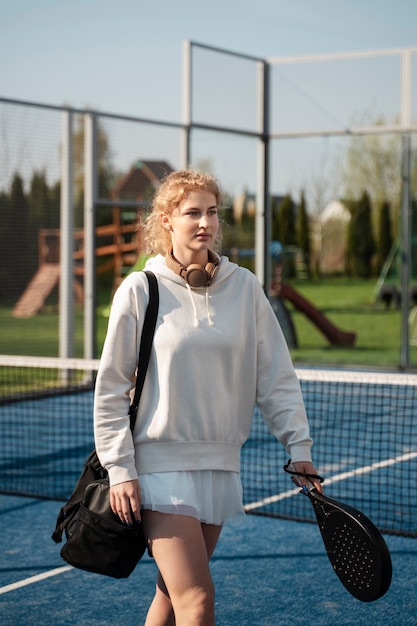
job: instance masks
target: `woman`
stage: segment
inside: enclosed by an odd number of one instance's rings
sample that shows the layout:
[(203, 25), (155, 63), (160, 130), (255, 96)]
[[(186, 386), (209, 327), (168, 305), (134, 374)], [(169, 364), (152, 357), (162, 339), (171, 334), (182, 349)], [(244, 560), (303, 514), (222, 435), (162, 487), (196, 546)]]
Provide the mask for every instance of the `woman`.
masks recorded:
[(160, 306), (152, 352), (133, 437), (129, 429), (128, 408), (148, 293), (146, 276), (140, 272), (134, 272), (126, 278), (115, 295), (96, 385), (95, 408), (95, 435), (98, 454), (110, 477), (112, 509), (127, 525), (141, 519), (149, 547), (159, 570), (155, 596), (148, 613), (146, 625), (211, 625), (215, 624), (213, 583), (210, 575), (209, 564), (224, 522), (243, 513), (240, 473), (240, 449), (249, 434), (255, 401), (273, 433), (286, 448), (297, 472), (317, 474), (309, 455), (312, 443), (300, 389), (281, 329), (256, 277), (249, 271), (218, 255), (221, 232), (219, 227), (220, 187), (213, 176), (185, 169), (168, 175), (155, 195), (152, 211), (144, 229), (149, 252), (155, 254), (145, 266), (159, 278)]

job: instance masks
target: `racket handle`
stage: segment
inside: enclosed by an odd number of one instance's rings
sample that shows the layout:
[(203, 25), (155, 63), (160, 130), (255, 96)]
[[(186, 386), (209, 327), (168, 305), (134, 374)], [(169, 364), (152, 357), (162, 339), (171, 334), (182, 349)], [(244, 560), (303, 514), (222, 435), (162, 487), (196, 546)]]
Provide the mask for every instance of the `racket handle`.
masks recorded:
[(308, 492), (315, 488), (313, 483), (309, 481), (308, 485), (301, 485), (298, 481), (296, 477), (297, 476), (291, 476), (292, 481), (296, 486), (300, 488), (300, 493), (302, 492), (307, 496)]
[(284, 471), (291, 474), (291, 478), (298, 486), (303, 487), (295, 480), (294, 480), (296, 476), (300, 476), (305, 478), (312, 484), (310, 479), (312, 479), (322, 483), (324, 482), (324, 478), (317, 474), (312, 474), (301, 472), (296, 471), (290, 459), (289, 459), (288, 463), (283, 467)]

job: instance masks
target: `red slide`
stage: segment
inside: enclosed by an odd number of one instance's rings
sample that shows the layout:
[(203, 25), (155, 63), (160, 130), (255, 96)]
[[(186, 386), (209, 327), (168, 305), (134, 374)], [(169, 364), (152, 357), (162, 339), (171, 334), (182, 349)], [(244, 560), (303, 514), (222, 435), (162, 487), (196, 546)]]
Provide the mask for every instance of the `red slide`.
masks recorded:
[(319, 329), (332, 345), (350, 347), (355, 344), (356, 334), (352, 332), (344, 331), (338, 328), (319, 310), (308, 300), (302, 296), (299, 292), (287, 284), (281, 283), (281, 296), (286, 299), (300, 311), (305, 314), (308, 319)]

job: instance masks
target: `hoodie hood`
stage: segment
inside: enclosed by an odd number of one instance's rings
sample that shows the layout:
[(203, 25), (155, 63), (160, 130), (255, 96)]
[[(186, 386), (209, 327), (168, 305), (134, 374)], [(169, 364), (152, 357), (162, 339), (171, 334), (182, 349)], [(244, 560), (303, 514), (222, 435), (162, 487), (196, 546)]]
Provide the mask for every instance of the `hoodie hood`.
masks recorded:
[(158, 278), (167, 280), (177, 284), (179, 289), (183, 289), (188, 291), (189, 301), (193, 311), (194, 327), (200, 326), (201, 309), (198, 305), (197, 301), (204, 297), (205, 305), (205, 316), (210, 327), (214, 325), (212, 312), (210, 304), (210, 300), (223, 287), (225, 282), (235, 273), (239, 266), (231, 261), (225, 256), (220, 257), (218, 270), (211, 286), (196, 287), (192, 287), (179, 275), (167, 266), (164, 255), (158, 254), (147, 261), (145, 269), (154, 272)]

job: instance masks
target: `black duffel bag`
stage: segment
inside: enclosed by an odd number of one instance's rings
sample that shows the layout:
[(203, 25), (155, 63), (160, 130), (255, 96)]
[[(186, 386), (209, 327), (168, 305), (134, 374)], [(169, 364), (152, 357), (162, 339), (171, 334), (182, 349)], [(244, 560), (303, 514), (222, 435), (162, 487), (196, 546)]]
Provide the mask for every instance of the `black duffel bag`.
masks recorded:
[(124, 525), (111, 509), (109, 495), (110, 489), (108, 479), (104, 478), (93, 482), (87, 486), (84, 496), (74, 517), (70, 520), (65, 529), (67, 540), (61, 551), (62, 558), (70, 564), (80, 569), (117, 578), (125, 578), (130, 575), (143, 555), (146, 549), (146, 543), (141, 523), (134, 523), (130, 526)]

